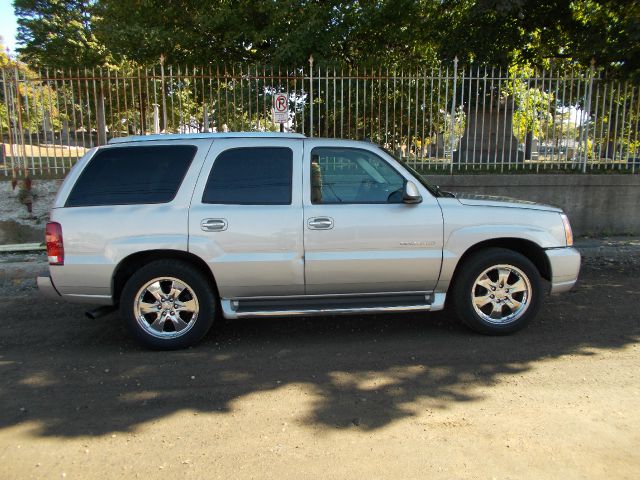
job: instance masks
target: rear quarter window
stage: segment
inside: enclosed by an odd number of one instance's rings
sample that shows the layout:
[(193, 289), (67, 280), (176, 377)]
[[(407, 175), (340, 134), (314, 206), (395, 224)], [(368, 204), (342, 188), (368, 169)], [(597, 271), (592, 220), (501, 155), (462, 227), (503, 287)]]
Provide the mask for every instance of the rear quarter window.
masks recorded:
[(113, 205), (168, 203), (173, 200), (197, 151), (197, 147), (189, 145), (142, 146), (110, 148), (98, 151), (83, 171), (74, 186), (65, 204), (67, 207)]

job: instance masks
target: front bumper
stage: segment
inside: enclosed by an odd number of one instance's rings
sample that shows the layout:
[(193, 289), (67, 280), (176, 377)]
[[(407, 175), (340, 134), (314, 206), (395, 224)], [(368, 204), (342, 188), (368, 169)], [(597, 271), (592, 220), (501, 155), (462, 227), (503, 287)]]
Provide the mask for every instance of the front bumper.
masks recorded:
[(47, 273), (43, 273), (37, 277), (37, 285), (40, 293), (49, 298), (60, 299), (60, 294), (56, 289), (52, 281), (51, 276)]
[(577, 281), (580, 268), (581, 257), (579, 252), (574, 248), (568, 247), (545, 250), (551, 269), (551, 288), (550, 293), (560, 293), (568, 291), (574, 286)]

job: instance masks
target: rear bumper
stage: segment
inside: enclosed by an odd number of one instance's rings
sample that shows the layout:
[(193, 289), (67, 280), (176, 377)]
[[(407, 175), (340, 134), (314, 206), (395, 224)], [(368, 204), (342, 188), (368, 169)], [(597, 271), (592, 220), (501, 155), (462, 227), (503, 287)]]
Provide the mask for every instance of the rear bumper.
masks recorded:
[(549, 249), (545, 251), (551, 268), (551, 288), (550, 293), (560, 293), (568, 291), (574, 286), (577, 281), (580, 268), (581, 257), (579, 252), (576, 249), (569, 247), (559, 248)]
[(37, 286), (41, 294), (49, 298), (60, 299), (60, 294), (56, 289), (49, 274), (47, 273), (43, 273), (37, 277)]

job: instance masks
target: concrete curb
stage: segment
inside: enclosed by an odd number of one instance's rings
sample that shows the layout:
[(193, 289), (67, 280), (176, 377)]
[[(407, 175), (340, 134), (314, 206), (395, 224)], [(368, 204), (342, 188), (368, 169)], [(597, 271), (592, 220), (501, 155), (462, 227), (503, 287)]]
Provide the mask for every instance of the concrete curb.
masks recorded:
[(0, 253), (30, 252), (31, 251), (44, 251), (46, 248), (43, 243), (26, 243), (24, 244), (16, 244), (0, 245)]

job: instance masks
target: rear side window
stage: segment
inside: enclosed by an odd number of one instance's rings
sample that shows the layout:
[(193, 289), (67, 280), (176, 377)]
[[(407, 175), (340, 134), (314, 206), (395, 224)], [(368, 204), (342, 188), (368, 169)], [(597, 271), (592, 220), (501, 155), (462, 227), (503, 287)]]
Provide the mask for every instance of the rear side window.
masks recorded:
[(257, 205), (291, 205), (292, 191), (292, 171), (293, 153), (291, 149), (282, 147), (260, 147), (258, 148), (241, 148), (226, 150), (217, 157), (209, 176), (202, 199), (202, 203)]
[(97, 152), (83, 171), (66, 201), (66, 207), (135, 204), (150, 204), (170, 202), (175, 196), (197, 151), (197, 147), (189, 145), (175, 145), (173, 146), (143, 146), (110, 148)]

